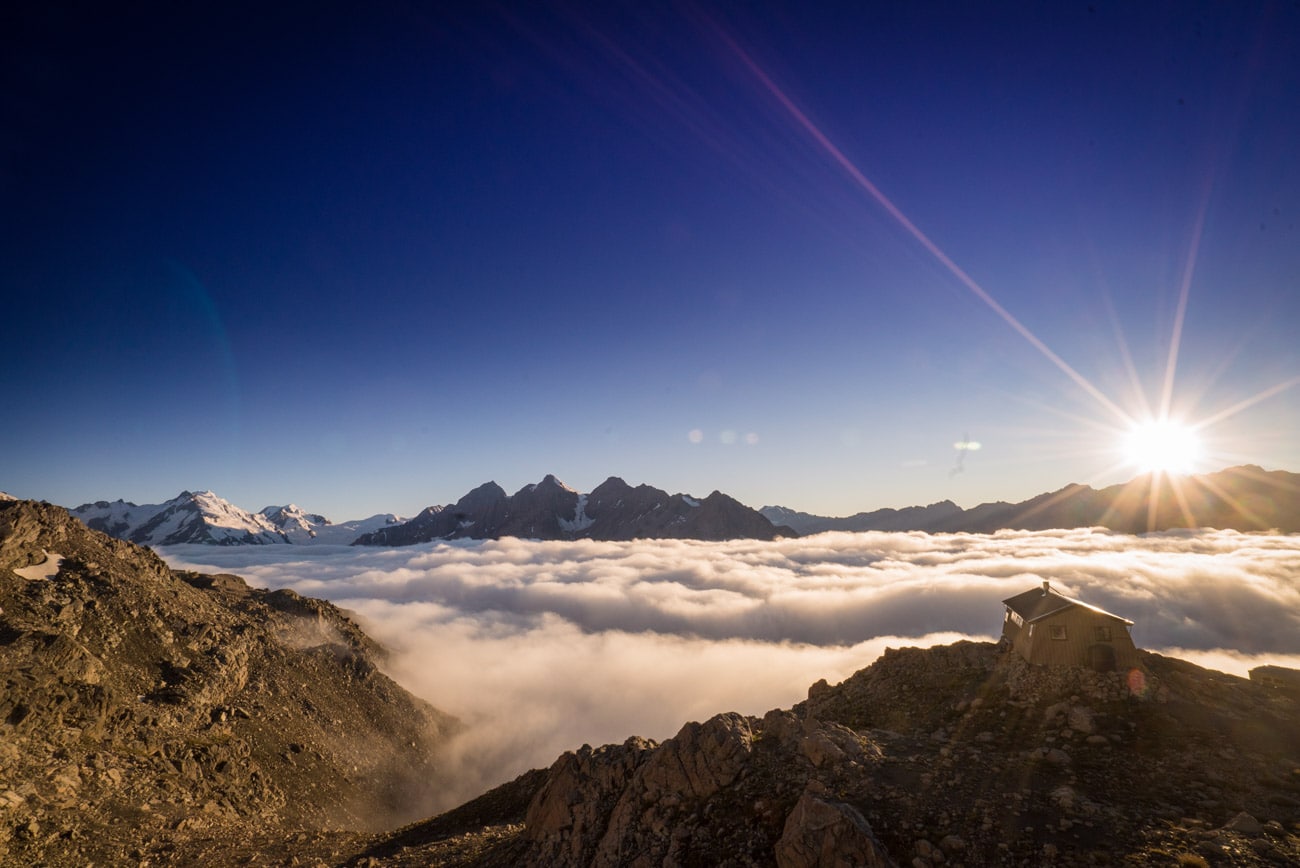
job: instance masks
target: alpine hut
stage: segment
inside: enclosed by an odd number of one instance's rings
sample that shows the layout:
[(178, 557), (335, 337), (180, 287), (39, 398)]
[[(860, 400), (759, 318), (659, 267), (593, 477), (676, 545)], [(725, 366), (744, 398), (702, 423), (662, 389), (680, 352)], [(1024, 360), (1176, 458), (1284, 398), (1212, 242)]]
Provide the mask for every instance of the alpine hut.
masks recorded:
[(1030, 663), (1057, 666), (1082, 666), (1105, 672), (1130, 669), (1138, 665), (1137, 652), (1129, 631), (1133, 622), (1089, 604), (1066, 596), (1051, 588), (1049, 581), (1044, 581), (1041, 587), (1024, 592), (1003, 601), (1006, 608), (1001, 639)]

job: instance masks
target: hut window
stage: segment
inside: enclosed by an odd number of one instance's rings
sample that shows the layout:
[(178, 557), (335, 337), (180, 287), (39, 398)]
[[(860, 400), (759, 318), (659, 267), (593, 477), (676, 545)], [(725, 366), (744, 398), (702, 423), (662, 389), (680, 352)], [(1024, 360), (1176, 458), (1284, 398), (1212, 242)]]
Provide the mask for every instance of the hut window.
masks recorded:
[(1111, 627), (1103, 625), (1094, 627), (1094, 638), (1098, 641), (1111, 641)]
[(1067, 636), (1066, 625), (1052, 625), (1050, 629), (1051, 640), (1066, 640)]

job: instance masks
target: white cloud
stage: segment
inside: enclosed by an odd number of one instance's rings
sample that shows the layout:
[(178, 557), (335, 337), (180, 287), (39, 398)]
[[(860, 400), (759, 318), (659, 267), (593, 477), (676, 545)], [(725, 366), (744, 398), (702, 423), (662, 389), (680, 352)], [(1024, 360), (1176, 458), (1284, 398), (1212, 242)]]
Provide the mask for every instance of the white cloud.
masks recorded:
[(756, 714), (799, 701), (818, 677), (835, 683), (871, 662), (888, 645), (927, 645), (963, 637), (994, 638), (1001, 627), (1001, 600), (1047, 579), (1060, 589), (1132, 620), (1139, 646), (1239, 674), (1263, 662), (1300, 665), (1300, 536), (1250, 535), (1227, 531), (1182, 532), (1138, 537), (1085, 529), (994, 534), (836, 533), (779, 541), (544, 542), (516, 540), (440, 543), (394, 549), (331, 547), (172, 547), (163, 554), (174, 566), (239, 573), (253, 584), (323, 597), (355, 612), (368, 631), (395, 652), (390, 672), (409, 689), (474, 725), (448, 758), (467, 796), (578, 745), (620, 741), (631, 733), (664, 739), (684, 722), (729, 709)]

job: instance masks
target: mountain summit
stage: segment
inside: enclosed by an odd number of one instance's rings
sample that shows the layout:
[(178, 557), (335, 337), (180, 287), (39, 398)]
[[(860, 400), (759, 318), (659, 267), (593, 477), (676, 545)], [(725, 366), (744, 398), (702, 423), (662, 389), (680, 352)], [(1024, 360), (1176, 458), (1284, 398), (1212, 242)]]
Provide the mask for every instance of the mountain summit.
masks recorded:
[(210, 491), (184, 492), (163, 504), (141, 506), (120, 500), (112, 502), (101, 501), (77, 507), (69, 511), (93, 529), (139, 544), (164, 545), (199, 543), (223, 545), (284, 543), (288, 541), (286, 534), (263, 515), (250, 513), (228, 502)]

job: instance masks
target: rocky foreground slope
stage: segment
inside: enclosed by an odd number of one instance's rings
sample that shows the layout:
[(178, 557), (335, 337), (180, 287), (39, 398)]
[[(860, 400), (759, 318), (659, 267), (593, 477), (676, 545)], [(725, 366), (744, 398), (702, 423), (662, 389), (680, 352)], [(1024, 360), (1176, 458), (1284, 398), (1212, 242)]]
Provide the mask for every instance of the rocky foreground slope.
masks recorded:
[(1295, 697), (1152, 653), (1143, 655), (1144, 672), (1102, 675), (1081, 669), (1048, 670), (1031, 666), (990, 644), (961, 643), (943, 648), (894, 650), (838, 686), (814, 685), (806, 702), (756, 718), (729, 713), (688, 725), (662, 745), (643, 739), (563, 754), (547, 771), (532, 772), (447, 815), (380, 837), (353, 862), (368, 865), (727, 866), (1054, 865), (1300, 865), (1300, 714)]
[(360, 831), (384, 829), (426, 814), (440, 782), (432, 756), (455, 722), (407, 693), (378, 670), (383, 652), (334, 606), (287, 591), (252, 590), (239, 577), (173, 572), (150, 551), (88, 529), (61, 508), (25, 501), (0, 502), (0, 865), (236, 864), (278, 851), (290, 858), (307, 840), (331, 843), (337, 852)]

